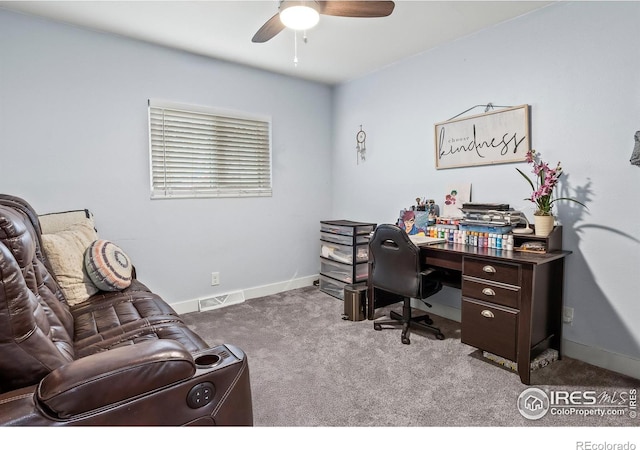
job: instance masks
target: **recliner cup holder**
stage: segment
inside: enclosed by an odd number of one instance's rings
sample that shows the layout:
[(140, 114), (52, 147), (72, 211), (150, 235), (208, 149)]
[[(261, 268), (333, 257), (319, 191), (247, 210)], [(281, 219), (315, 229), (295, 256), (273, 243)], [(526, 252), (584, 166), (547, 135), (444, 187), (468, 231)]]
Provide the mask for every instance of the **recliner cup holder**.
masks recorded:
[(221, 356), (217, 354), (213, 354), (207, 353), (209, 354), (204, 354), (197, 356), (194, 360), (195, 364), (197, 368), (209, 368), (214, 367), (219, 364), (222, 360)]

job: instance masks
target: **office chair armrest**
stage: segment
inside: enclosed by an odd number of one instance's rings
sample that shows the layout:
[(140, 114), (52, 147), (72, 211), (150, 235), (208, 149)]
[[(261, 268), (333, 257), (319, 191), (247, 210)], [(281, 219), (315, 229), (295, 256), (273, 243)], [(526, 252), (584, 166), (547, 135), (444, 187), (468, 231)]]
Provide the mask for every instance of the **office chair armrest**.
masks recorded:
[(423, 281), (426, 281), (430, 283), (437, 283), (438, 286), (439, 284), (438, 291), (441, 287), (442, 283), (442, 279), (445, 274), (441, 271), (437, 269), (432, 268), (428, 268), (420, 272), (420, 275)]
[(421, 279), (421, 283), (420, 288), (421, 299), (428, 307), (432, 307), (432, 305), (423, 300), (426, 298), (439, 292), (442, 288), (442, 283), (440, 277), (441, 273), (437, 270), (432, 268), (428, 268), (420, 272)]

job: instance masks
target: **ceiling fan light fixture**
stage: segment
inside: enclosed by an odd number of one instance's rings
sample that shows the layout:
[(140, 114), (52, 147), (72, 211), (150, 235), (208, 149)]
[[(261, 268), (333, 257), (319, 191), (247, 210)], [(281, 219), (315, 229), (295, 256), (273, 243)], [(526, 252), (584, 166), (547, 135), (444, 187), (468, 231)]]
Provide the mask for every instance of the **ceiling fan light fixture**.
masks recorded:
[(296, 30), (306, 30), (315, 26), (319, 21), (319, 5), (314, 1), (283, 1), (280, 7), (280, 11), (279, 16), (282, 23), (287, 27)]

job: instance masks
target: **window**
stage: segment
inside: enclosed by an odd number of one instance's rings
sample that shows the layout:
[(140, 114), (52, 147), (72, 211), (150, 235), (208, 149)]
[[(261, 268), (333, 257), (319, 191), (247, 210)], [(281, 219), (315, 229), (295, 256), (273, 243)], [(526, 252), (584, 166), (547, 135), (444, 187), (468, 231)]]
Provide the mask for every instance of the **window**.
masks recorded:
[(156, 100), (149, 100), (149, 126), (151, 181), (151, 198), (222, 197), (271, 196), (271, 120), (242, 114), (223, 112), (201, 106), (185, 105)]

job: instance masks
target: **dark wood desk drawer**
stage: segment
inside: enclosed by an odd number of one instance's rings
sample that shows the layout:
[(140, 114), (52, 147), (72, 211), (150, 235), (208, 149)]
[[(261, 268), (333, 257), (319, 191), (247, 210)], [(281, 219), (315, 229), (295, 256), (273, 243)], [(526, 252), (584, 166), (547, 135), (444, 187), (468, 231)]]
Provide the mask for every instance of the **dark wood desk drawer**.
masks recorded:
[(420, 248), (424, 263), (429, 266), (434, 266), (443, 269), (450, 269), (459, 272), (462, 270), (462, 265), (463, 257), (460, 253), (442, 251), (438, 249), (433, 249), (428, 246), (425, 246)]
[(517, 286), (520, 285), (520, 265), (484, 259), (465, 257), (463, 265), (463, 274), (469, 276), (513, 285)]
[(514, 308), (519, 309), (519, 300), (520, 290), (517, 286), (502, 285), (498, 285), (494, 283), (488, 283), (481, 279), (472, 279), (464, 276), (462, 284), (462, 296), (474, 298), (480, 300)]
[(508, 308), (463, 297), (462, 306), (461, 342), (514, 361), (517, 357), (517, 337), (518, 311)]

